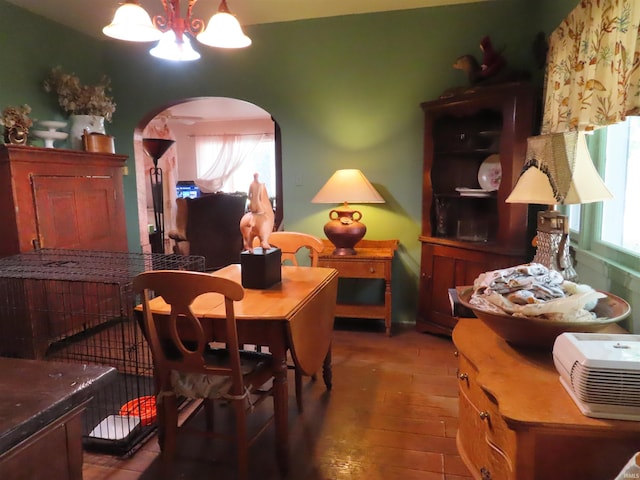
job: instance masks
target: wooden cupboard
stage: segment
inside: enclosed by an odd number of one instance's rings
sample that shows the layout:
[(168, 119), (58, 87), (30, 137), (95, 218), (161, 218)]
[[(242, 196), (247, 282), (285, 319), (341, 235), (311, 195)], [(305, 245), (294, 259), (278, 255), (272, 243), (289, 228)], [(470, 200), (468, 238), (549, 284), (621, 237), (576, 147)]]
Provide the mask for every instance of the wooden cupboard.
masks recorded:
[(530, 241), (534, 233), (530, 224), (527, 205), (504, 203), (520, 175), (526, 152), (526, 139), (533, 133), (536, 101), (533, 87), (525, 83), (509, 83), (471, 89), (462, 94), (423, 103), (424, 129), (422, 220), (420, 240), (422, 245), (418, 308), (416, 326), (418, 331), (450, 335), (457, 320), (452, 316), (447, 291), (458, 285), (469, 285), (482, 272), (525, 262), (531, 255)]
[(2, 212), (4, 231), (0, 238), (0, 257), (11, 255), (39, 248), (55, 248), (112, 251), (128, 251), (123, 188), (123, 168), (127, 156), (70, 150), (11, 145), (0, 145), (0, 212)]

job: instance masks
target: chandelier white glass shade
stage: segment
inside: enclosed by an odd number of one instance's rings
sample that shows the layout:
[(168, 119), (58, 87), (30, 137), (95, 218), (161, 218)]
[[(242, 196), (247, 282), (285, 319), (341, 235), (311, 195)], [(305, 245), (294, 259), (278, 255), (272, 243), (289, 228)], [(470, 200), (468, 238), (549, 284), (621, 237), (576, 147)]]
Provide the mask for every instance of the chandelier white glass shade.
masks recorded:
[(178, 61), (195, 60), (201, 56), (191, 47), (189, 35), (205, 45), (221, 48), (242, 48), (251, 45), (251, 39), (244, 34), (240, 25), (235, 17), (229, 11), (226, 0), (222, 0), (215, 15), (212, 16), (205, 28), (205, 23), (202, 19), (192, 17), (192, 10), (198, 0), (188, 0), (186, 16), (182, 17), (180, 13), (180, 0), (161, 0), (165, 11), (165, 15), (154, 15), (153, 21), (137, 0), (126, 0), (116, 11), (112, 22), (102, 29), (104, 34), (113, 38), (126, 41), (139, 42), (159, 41), (158, 45), (149, 52), (159, 58)]
[(125, 2), (116, 11), (112, 23), (103, 28), (103, 33), (108, 36), (116, 39), (135, 42), (145, 42), (156, 41), (160, 39), (162, 32), (154, 26), (148, 13), (136, 2)]
[(207, 27), (204, 31), (197, 35), (197, 40), (201, 43), (209, 46), (221, 48), (243, 48), (252, 44), (251, 39), (243, 33), (240, 25), (235, 17), (229, 13), (219, 10), (218, 13), (211, 18)]
[(149, 51), (152, 56), (168, 60), (177, 61), (190, 61), (199, 59), (202, 56), (192, 48), (191, 43), (188, 37), (184, 36), (181, 42), (177, 42), (175, 34), (172, 30), (163, 33), (157, 45)]

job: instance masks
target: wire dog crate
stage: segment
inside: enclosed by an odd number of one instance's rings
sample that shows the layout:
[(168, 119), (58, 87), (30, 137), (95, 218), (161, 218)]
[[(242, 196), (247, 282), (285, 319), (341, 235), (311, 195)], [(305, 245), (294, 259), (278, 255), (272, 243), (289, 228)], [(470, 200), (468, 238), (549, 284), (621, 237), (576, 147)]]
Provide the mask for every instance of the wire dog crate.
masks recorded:
[(132, 289), (132, 279), (143, 271), (163, 269), (201, 271), (205, 269), (205, 257), (141, 253), (102, 252), (75, 250), (42, 249), (0, 259), (0, 356), (107, 365), (118, 368), (118, 378), (95, 395), (84, 416), (84, 443), (86, 447), (125, 455), (153, 431), (153, 418), (143, 415), (154, 392), (152, 357), (133, 310), (140, 300)]

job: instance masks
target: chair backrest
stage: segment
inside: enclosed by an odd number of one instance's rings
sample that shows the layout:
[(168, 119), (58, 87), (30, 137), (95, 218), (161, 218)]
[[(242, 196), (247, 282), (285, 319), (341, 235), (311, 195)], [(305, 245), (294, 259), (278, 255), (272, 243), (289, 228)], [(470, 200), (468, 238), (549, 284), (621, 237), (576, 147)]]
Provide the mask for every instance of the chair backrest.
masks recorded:
[[(171, 370), (193, 373), (224, 375), (232, 378), (231, 394), (240, 396), (243, 392), (236, 321), (233, 302), (241, 300), (244, 295), (244, 289), (239, 283), (205, 273), (186, 271), (164, 270), (142, 272), (134, 278), (133, 287), (136, 292), (142, 292), (143, 322), (146, 337), (150, 345), (161, 390), (170, 387)], [(207, 365), (204, 356), (208, 344), (215, 339), (210, 338), (211, 328), (195, 316), (191, 309), (191, 305), (196, 298), (205, 293), (213, 293), (222, 295), (226, 313), (226, 337), (223, 341), (227, 344), (229, 363), (223, 366), (215, 366)], [(153, 315), (150, 305), (151, 296), (161, 296), (170, 307), (170, 315)]]
[[(288, 232), (279, 231), (272, 232), (269, 238), (269, 245), (280, 248), (282, 252), (282, 262), (289, 261), (296, 266), (300, 265), (295, 254), (301, 249), (305, 248), (309, 251), (311, 266), (315, 267), (318, 263), (318, 256), (324, 248), (323, 243), (319, 238), (309, 234), (298, 232)], [(259, 241), (258, 244), (254, 241), (254, 246), (259, 246)]]

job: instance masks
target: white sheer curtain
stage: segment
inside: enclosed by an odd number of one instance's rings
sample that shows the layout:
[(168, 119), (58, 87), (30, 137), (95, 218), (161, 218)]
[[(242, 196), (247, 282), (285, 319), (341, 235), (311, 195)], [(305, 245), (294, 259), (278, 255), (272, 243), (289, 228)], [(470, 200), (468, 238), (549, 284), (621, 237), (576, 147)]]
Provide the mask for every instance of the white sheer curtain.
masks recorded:
[(203, 193), (213, 193), (221, 190), (232, 176), (241, 166), (246, 159), (250, 157), (266, 134), (243, 134), (236, 135), (196, 136), (195, 141), (197, 172), (198, 177), (194, 182)]

